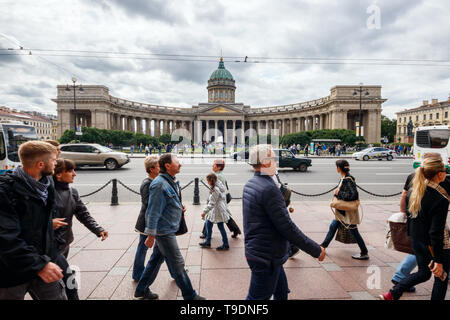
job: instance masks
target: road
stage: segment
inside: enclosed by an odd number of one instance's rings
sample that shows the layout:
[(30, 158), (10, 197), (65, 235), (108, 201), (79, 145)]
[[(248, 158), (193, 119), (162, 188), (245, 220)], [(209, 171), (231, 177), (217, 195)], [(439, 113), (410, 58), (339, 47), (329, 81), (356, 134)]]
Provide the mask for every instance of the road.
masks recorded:
[[(371, 192), (385, 195), (400, 192), (408, 174), (413, 171), (411, 159), (396, 159), (392, 161), (379, 161), (375, 160), (364, 162), (349, 159), (351, 173), (356, 179), (357, 184)], [(327, 191), (336, 186), (339, 180), (335, 165), (335, 159), (320, 159), (314, 158), (307, 172), (295, 172), (291, 169), (279, 169), (281, 180), (289, 185), (291, 189), (304, 194), (315, 194)], [(135, 191), (139, 191), (139, 186), (146, 175), (143, 164), (144, 158), (133, 158), (130, 163), (115, 171), (108, 171), (102, 168), (84, 168), (78, 170), (74, 185), (79, 191), (80, 195), (85, 195), (98, 189), (111, 179), (116, 178)], [(235, 197), (241, 197), (244, 185), (253, 174), (251, 166), (246, 163), (227, 159), (224, 173), (227, 179), (231, 194)], [(183, 187), (196, 177), (206, 180), (206, 176), (211, 170), (213, 159), (201, 159), (179, 158), (182, 165), (181, 172), (177, 177)], [(111, 198), (111, 184), (101, 191), (91, 196), (82, 198), (87, 202), (109, 202)], [(133, 202), (140, 201), (140, 197), (119, 185), (118, 190), (119, 202)], [(293, 195), (293, 201), (308, 201), (327, 200), (331, 199), (331, 193), (317, 197), (308, 197)], [(360, 190), (360, 200), (382, 201), (400, 199), (397, 197), (384, 198), (371, 196)], [(183, 200), (192, 202), (193, 198), (194, 184), (183, 190)], [(200, 198), (203, 203), (208, 197), (208, 190), (200, 184)]]

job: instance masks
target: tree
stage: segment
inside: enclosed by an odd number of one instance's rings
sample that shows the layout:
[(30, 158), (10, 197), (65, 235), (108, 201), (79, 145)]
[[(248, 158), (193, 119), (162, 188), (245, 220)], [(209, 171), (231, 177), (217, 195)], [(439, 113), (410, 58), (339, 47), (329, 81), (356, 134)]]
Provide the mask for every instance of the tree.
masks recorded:
[(381, 135), (382, 137), (387, 136), (388, 138), (388, 142), (394, 142), (394, 138), (396, 134), (396, 130), (397, 120), (390, 119), (382, 114), (381, 119)]

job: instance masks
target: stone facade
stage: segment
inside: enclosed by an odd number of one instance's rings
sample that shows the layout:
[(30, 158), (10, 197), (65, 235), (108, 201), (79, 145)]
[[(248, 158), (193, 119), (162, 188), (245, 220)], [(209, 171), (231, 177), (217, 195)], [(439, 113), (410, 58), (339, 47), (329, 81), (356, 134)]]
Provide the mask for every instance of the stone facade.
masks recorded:
[[(78, 93), (76, 98), (78, 125), (102, 129), (127, 130), (149, 134), (157, 137), (165, 133), (171, 133), (176, 129), (185, 129), (183, 136), (187, 136), (196, 141), (224, 141), (228, 143), (243, 143), (245, 136), (270, 133), (272, 129), (278, 129), (281, 135), (303, 131), (323, 129), (347, 129), (356, 130), (356, 124), (359, 119), (360, 99), (352, 94), (360, 86), (336, 86), (332, 88), (329, 95), (315, 100), (287, 105), (267, 107), (253, 107), (235, 102), (235, 84), (230, 73), (224, 73), (219, 64), (219, 69), (215, 71), (208, 82), (208, 103), (200, 103), (190, 108), (169, 107), (135, 102), (111, 96), (107, 87), (100, 85), (85, 85), (83, 93)], [(362, 98), (362, 132), (366, 141), (371, 143), (380, 142), (381, 132), (381, 104), (387, 100), (381, 97), (381, 86), (362, 86), (369, 94)], [(57, 88), (57, 98), (52, 100), (57, 103), (58, 121), (58, 135), (74, 127), (74, 106), (73, 93), (65, 90), (66, 86), (60, 85)], [(213, 77), (219, 73), (220, 78)], [(194, 125), (199, 126), (194, 131)], [(195, 132), (200, 136), (194, 137)]]
[[(438, 102), (438, 99), (432, 99), (431, 105), (428, 100), (424, 100), (421, 106), (396, 113), (397, 117), (397, 130), (396, 141), (404, 143), (412, 143), (416, 127), (428, 126), (447, 125), (450, 123), (450, 98), (446, 101)], [(408, 137), (407, 132), (407, 127), (410, 120), (411, 120), (413, 125), (412, 132), (412, 137)]]

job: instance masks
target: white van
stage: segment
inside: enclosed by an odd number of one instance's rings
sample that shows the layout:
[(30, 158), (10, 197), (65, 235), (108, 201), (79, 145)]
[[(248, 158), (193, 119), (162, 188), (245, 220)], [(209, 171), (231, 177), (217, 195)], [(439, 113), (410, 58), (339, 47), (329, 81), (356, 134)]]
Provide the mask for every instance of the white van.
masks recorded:
[(444, 125), (446, 126), (434, 126), (418, 127), (416, 130), (414, 140), (413, 161), (413, 167), (415, 168), (420, 167), (420, 165), (423, 160), (423, 155), (429, 152), (440, 153), (447, 169), (447, 172), (450, 173), (450, 147), (448, 143), (450, 135), (450, 126)]

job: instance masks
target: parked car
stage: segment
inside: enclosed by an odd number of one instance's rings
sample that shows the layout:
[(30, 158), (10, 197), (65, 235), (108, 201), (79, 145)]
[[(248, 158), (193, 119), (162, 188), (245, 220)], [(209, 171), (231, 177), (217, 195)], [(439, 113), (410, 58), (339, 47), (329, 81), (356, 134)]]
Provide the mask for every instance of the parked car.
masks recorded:
[(233, 153), (231, 156), (234, 160), (248, 160), (249, 156), (249, 149), (245, 149), (247, 150), (242, 150), (238, 152)]
[(113, 170), (121, 167), (129, 162), (130, 160), (127, 154), (122, 152), (118, 152), (98, 144), (78, 143), (74, 144), (65, 144), (61, 145), (61, 153), (60, 157), (63, 158), (70, 159), (75, 162), (77, 167), (88, 166), (105, 166), (109, 170)]
[(380, 147), (370, 147), (372, 148), (367, 148), (361, 151), (355, 153), (351, 156), (356, 160), (360, 160), (367, 161), (370, 159), (376, 159), (380, 160), (385, 159), (389, 161), (393, 160), (395, 153), (394, 151), (386, 148)]
[(295, 171), (306, 172), (308, 167), (312, 165), (312, 160), (308, 158), (302, 157), (298, 157), (294, 156), (290, 150), (286, 149), (274, 149), (274, 151), (278, 158), (278, 167), (281, 168), (293, 168)]

